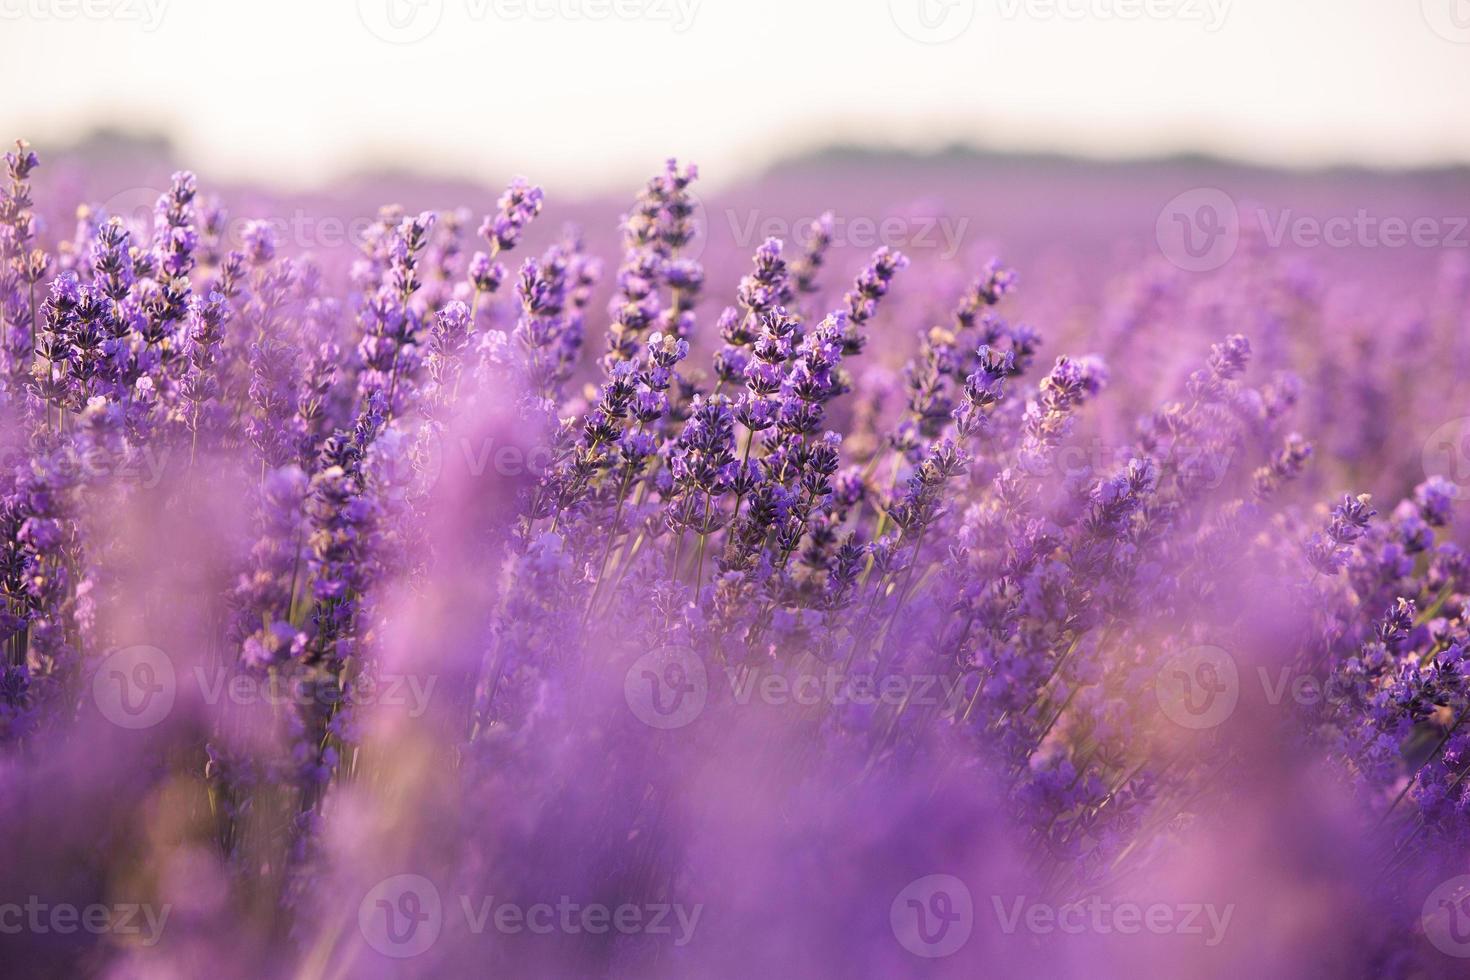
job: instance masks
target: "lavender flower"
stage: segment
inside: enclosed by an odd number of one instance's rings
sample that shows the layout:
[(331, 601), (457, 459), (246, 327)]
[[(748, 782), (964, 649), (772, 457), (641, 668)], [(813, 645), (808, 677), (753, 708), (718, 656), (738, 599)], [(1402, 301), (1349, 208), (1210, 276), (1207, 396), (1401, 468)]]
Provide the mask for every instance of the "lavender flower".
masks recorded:
[[(351, 256), (305, 256), (267, 219), (232, 224), (189, 172), (176, 173), (146, 229), (93, 209), (61, 216), (31, 188), (38, 160), (22, 143), (0, 188), (0, 640), (0, 861), (17, 892), (83, 905), (136, 888), (179, 911), (157, 946), (10, 934), (6, 964), (40, 973), (193, 974), (206, 959), (245, 974), (383, 972), (375, 914), (428, 915), (399, 885), (525, 904), (709, 905), (685, 946), (588, 930), (496, 939), (446, 923), (418, 963), (434, 971), (539, 976), (903, 975), (913, 970), (910, 911), (950, 920), (960, 896), (1034, 895), (1060, 909), (1142, 893), (1236, 902), (1254, 942), (1222, 941), (1208, 968), (1435, 976), (1433, 888), (1470, 855), (1470, 566), (1455, 474), (1405, 480), (1408, 426), (1453, 400), (1466, 288), (1451, 269), (1431, 289), (1329, 303), (1311, 278), (1255, 253), (1209, 280), (1138, 270), (1081, 298), (1043, 275), (1027, 310), (1064, 351), (1008, 315), (1018, 276), (997, 262), (963, 273), (916, 257), (904, 295), (891, 289), (907, 258), (880, 248), (828, 306), (834, 219), (824, 213), (801, 244), (697, 250), (696, 168), (667, 161), (620, 222), (622, 254), (604, 294), (599, 261), (575, 229), (505, 269), (549, 200), (524, 179), (511, 182), (468, 256), (469, 212), (383, 209)], [(940, 968), (1046, 976), (1200, 973), (1198, 950), (1092, 935), (1063, 950), (975, 930)], [(1309, 502), (1332, 484), (1373, 489), (1314, 512)], [(137, 707), (167, 689), (169, 711), (135, 728)], [(1390, 349), (1425, 374), (1400, 386)], [(1097, 339), (1110, 358), (1063, 353)], [(729, 308), (704, 300), (722, 282)]]

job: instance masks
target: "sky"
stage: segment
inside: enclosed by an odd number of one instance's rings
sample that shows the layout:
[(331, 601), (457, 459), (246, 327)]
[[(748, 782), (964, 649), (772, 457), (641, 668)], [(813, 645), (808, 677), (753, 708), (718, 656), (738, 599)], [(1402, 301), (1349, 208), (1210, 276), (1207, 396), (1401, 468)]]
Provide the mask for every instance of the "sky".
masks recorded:
[(1194, 150), (1293, 167), (1342, 162), (1390, 166), (1470, 161), (1470, 0), (0, 0), (0, 61), (11, 81), (0, 105), (0, 136), (64, 142), (101, 123), (166, 133), (189, 166), (213, 175), (308, 188), (361, 169), (390, 166), (471, 178), (515, 172), (592, 191), (625, 187), (669, 155), (698, 161), (709, 185), (734, 180), (778, 158), (837, 141), (924, 150), (962, 141), (1000, 150), (1048, 150), (1111, 158)]

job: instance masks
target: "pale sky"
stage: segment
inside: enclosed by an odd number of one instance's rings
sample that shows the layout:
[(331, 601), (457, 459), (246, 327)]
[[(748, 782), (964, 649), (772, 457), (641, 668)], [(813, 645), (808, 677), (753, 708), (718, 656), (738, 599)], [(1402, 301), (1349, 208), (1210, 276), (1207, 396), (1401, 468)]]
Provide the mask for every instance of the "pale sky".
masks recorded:
[(9, 90), (0, 104), (0, 136), (63, 141), (102, 121), (164, 130), (176, 141), (187, 164), (209, 174), (311, 186), (368, 163), (397, 163), (470, 178), (515, 171), (564, 186), (624, 189), (669, 154), (698, 161), (711, 185), (730, 180), (779, 155), (838, 139), (921, 149), (963, 140), (999, 148), (1062, 150), (1111, 157), (1193, 149), (1286, 164), (1470, 162), (1470, 0), (0, 0), (0, 54)]

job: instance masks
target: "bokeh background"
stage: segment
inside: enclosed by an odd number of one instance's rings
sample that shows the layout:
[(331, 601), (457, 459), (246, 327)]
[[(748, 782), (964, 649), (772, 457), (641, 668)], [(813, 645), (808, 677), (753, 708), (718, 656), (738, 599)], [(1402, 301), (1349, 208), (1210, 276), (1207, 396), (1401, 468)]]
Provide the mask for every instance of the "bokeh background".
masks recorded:
[[(28, 137), (45, 160), (34, 180), (39, 237), (61, 249), (74, 235), (77, 202), (126, 220), (143, 241), (174, 170), (187, 166), (228, 209), (227, 246), (241, 247), (248, 218), (272, 222), (284, 256), (309, 255), (340, 283), (389, 204), (463, 217), (471, 232), (515, 174), (546, 188), (546, 207), (515, 257), (539, 255), (573, 222), (612, 271), (620, 255), (619, 217), (668, 156), (699, 163), (694, 256), (708, 269), (690, 364), (709, 365), (716, 317), (768, 236), (800, 244), (812, 219), (830, 210), (835, 240), (815, 309), (832, 309), (876, 246), (899, 248), (913, 261), (887, 298), (859, 379), (863, 391), (901, 391), (904, 364), (985, 264), (998, 256), (1021, 277), (1004, 315), (1041, 331), (1046, 364), (1057, 354), (1101, 354), (1120, 381), (1073, 435), (1074, 461), (1108, 472), (1136, 441), (1135, 422), (1180, 393), (1213, 344), (1238, 331), (1251, 337), (1257, 379), (1301, 378), (1293, 422), (1318, 448), (1313, 466), (1284, 493), (1291, 523), (1270, 526), (1285, 554), (1345, 491), (1372, 492), (1387, 513), (1429, 475), (1470, 488), (1470, 188), (1470, 5), (1464, 0), (311, 0), (0, 0), (0, 58), (11, 84), (0, 108), (0, 135)], [(979, 901), (1028, 887), (984, 784), (937, 796), (903, 778), (853, 787), (826, 773), (791, 817), (783, 767), (797, 734), (757, 716), (740, 728), (765, 740), (692, 739), (675, 758), (639, 739), (611, 765), (595, 724), (577, 715), (552, 737), (495, 744), (525, 768), (457, 783), (442, 719), (372, 718), (367, 740), (384, 760), (325, 835), (323, 890), (351, 900), (320, 903), (288, 933), (275, 909), (278, 866), (248, 868), (243, 889), (211, 848), (196, 765), (156, 772), (158, 746), (194, 746), (215, 719), (187, 703), (148, 742), (119, 740), (107, 725), (14, 777), (19, 791), (0, 795), (9, 872), (24, 891), (66, 886), (77, 904), (107, 893), (165, 895), (180, 906), (169, 946), (128, 960), (98, 953), (117, 976), (146, 975), (396, 975), (364, 949), (352, 921), (358, 894), (403, 867), (464, 875), (490, 891), (527, 879), (569, 892), (618, 877), (628, 815), (643, 812), (641, 774), (662, 772), (691, 798), (689, 880), (735, 908), (701, 950), (633, 964), (637, 976), (747, 975), (756, 965), (811, 974), (918, 969), (887, 935), (890, 886), (935, 868), (976, 869)], [(1147, 895), (1240, 902), (1231, 943), (1219, 950), (1136, 948), (1106, 937), (1042, 944), (987, 933), (947, 966), (955, 975), (1121, 975), (1399, 975), (1370, 956), (1402, 939), (1434, 884), (1466, 868), (1462, 851), (1416, 855), (1404, 896), (1367, 897), (1375, 873), (1349, 800), (1288, 752), (1273, 713), (1248, 702), (1229, 737), (1244, 759), (1240, 785), (1215, 780), (1213, 747), (1201, 753), (1206, 826), (1138, 887)], [(249, 539), (248, 496), (201, 493), (186, 536), (162, 505), (109, 530), (130, 591), (103, 612), (170, 651), (206, 649), (218, 610), (177, 599), (239, 570), (230, 549)], [(459, 680), (495, 568), (462, 529), (506, 503), (449, 466), (426, 535), (444, 559), (429, 587), (385, 590), (384, 659)], [(589, 306), (589, 352), (567, 406), (585, 409), (616, 275), (605, 276)], [(585, 689), (608, 699), (592, 716), (625, 722), (621, 670), (604, 664)], [(452, 935), (419, 971), (482, 964), (483, 948)], [(72, 949), (43, 936), (26, 951), (40, 963), (72, 965)], [(647, 643), (597, 626), (598, 649)], [(484, 319), (512, 325), (515, 305), (505, 297)], [(1270, 642), (1286, 632), (1264, 612), (1252, 622)], [(108, 841), (105, 865), (75, 841)]]
[(780, 160), (836, 143), (932, 152), (953, 144), (1007, 152), (1055, 152), (1116, 160), (1195, 152), (1282, 166), (1429, 166), (1470, 161), (1470, 131), (1457, 124), (1470, 81), (1470, 18), (1460, 0), (1295, 0), (806, 0), (366, 0), (207, 2), (200, 0), (5, 0), (0, 9), (6, 65), (21, 89), (0, 108), (4, 128), (53, 145), (78, 139), (99, 123), (168, 137), (194, 167), (210, 174), (298, 187), (323, 185), (373, 167), (491, 181), (506, 169), (532, 174), (550, 188), (585, 191), (623, 190), (663, 155), (700, 160), (711, 183), (730, 184)]

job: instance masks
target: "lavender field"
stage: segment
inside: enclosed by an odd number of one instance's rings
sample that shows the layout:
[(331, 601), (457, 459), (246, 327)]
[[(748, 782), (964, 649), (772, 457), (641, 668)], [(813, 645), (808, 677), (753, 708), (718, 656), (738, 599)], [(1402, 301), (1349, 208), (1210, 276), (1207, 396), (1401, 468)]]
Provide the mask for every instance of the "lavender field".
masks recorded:
[(1470, 279), (1470, 177), (1463, 171), (1286, 173), (1194, 160), (1111, 166), (973, 156), (813, 155), (707, 191), (693, 164), (669, 161), (621, 200), (565, 194), (507, 174), (495, 186), (379, 176), (304, 195), (16, 143), (0, 191), (0, 562), (6, 659), (0, 669), (0, 972), (10, 977), (1459, 977), (1470, 971)]

